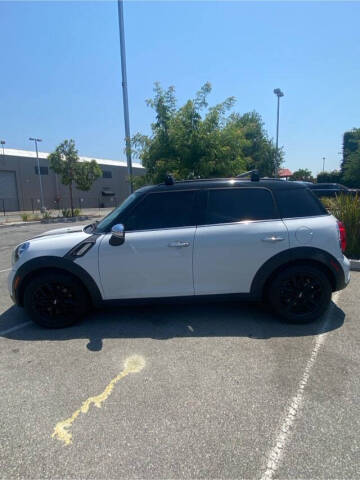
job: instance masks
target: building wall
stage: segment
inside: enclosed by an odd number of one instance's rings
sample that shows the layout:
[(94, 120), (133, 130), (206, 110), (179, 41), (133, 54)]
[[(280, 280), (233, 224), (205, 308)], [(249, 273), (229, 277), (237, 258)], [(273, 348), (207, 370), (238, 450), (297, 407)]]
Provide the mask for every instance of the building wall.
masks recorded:
[[(16, 177), (18, 208), (14, 202), (4, 196), (4, 192), (0, 192), (0, 210), (11, 211), (18, 209), (23, 210), (40, 210), (40, 193), (39, 176), (34, 172), (37, 161), (29, 151), (29, 157), (25, 154), (21, 155), (7, 154), (9, 150), (5, 150), (5, 156), (0, 151), (0, 172), (14, 172)], [(115, 161), (103, 160), (104, 164), (97, 160), (102, 171), (111, 172), (112, 178), (101, 178), (95, 181), (90, 191), (86, 192), (79, 190), (74, 186), (73, 191), (74, 206), (80, 208), (91, 208), (115, 206), (128, 196), (129, 188), (127, 177), (127, 169), (124, 163)], [(48, 209), (69, 208), (70, 204), (69, 188), (61, 184), (60, 178), (49, 167), (49, 162), (44, 158), (39, 158), (40, 167), (48, 167), (48, 175), (41, 175), (45, 205)], [(133, 169), (134, 176), (144, 174), (145, 170), (136, 163)], [(114, 195), (103, 195), (105, 191), (114, 193)], [(41, 154), (42, 157), (47, 156), (46, 154)]]

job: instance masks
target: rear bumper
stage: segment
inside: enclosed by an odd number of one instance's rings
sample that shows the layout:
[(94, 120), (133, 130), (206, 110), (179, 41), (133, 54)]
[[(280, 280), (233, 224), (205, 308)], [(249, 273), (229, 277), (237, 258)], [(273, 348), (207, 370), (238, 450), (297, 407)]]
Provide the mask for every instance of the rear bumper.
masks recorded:
[(351, 268), (350, 260), (344, 255), (343, 256), (339, 261), (343, 271), (343, 275), (338, 275), (336, 289), (336, 291), (344, 289), (348, 284), (350, 282), (351, 274), (350, 272)]

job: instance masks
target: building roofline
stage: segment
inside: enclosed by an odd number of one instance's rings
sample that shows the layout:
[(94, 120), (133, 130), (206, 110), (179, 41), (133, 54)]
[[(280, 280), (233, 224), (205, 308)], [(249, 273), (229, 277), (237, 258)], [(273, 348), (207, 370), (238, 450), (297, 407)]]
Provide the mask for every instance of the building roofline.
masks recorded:
[[(114, 160), (106, 159), (102, 159), (91, 157), (79, 156), (80, 163), (81, 162), (95, 160), (99, 165), (118, 166), (127, 167), (127, 163), (123, 161)], [(17, 149), (4, 148), (4, 153), (6, 156), (25, 157), (32, 158), (36, 158), (36, 154), (34, 151), (30, 151)], [(45, 152), (40, 152), (39, 150), (38, 154), (40, 159), (47, 159), (49, 153)], [(137, 162), (132, 163), (133, 168), (138, 168), (145, 169), (141, 164)], [(2, 154), (2, 149), (0, 149), (0, 159)]]

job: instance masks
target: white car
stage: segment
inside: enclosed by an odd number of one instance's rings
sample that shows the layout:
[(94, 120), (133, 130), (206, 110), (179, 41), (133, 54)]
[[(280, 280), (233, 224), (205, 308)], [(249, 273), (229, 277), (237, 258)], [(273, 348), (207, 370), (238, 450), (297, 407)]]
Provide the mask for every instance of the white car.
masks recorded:
[(343, 253), (346, 245), (346, 233), (343, 225), (329, 214), (312, 192), (300, 183), (258, 178), (254, 177), (253, 181), (235, 178), (175, 182), (170, 178), (163, 184), (141, 188), (126, 199), (124, 203), (98, 223), (85, 226), (52, 230), (17, 246), (13, 254), (13, 266), (9, 278), (9, 290), (15, 303), (24, 307), (31, 318), (40, 325), (53, 328), (71, 325), (86, 313), (89, 308), (118, 303), (183, 300), (191, 298), (268, 300), (278, 315), (291, 322), (309, 322), (321, 316), (329, 305), (332, 292), (343, 289), (350, 281), (350, 263)]

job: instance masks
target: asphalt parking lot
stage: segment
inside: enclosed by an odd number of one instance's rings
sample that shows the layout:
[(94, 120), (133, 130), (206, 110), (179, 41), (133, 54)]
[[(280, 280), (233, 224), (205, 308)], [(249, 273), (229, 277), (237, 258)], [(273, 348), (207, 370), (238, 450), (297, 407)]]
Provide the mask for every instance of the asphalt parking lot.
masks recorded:
[(146, 478), (252, 478), (263, 479), (310, 478), (315, 479), (360, 478), (360, 455), (359, 306), (360, 274), (353, 272), (350, 286), (334, 298), (335, 302), (324, 317), (314, 324), (303, 326), (289, 326), (282, 323), (265, 309), (255, 305), (230, 303), (122, 308), (94, 312), (79, 324), (70, 328), (53, 331), (43, 329), (29, 322), (21, 308), (13, 306), (7, 292), (6, 282), (12, 248), (22, 241), (48, 229), (46, 225), (31, 225), (0, 229), (0, 478)]

